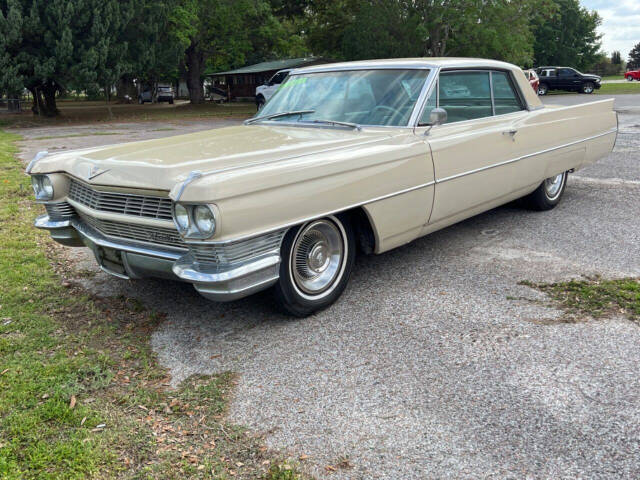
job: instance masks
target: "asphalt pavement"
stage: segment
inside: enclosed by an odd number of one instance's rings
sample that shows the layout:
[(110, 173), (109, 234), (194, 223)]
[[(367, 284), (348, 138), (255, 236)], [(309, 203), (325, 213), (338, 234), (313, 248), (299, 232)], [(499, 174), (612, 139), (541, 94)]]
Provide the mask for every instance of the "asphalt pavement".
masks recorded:
[[(623, 318), (583, 319), (568, 324), (542, 293), (522, 285), (520, 281), (550, 282), (599, 274), (605, 277), (640, 276), (640, 95), (619, 95), (620, 131), (614, 152), (596, 164), (571, 175), (561, 205), (549, 212), (530, 212), (508, 204), (382, 255), (359, 258), (349, 287), (334, 307), (304, 320), (286, 318), (275, 311), (266, 293), (229, 304), (213, 304), (198, 296), (190, 285), (158, 280), (123, 281), (98, 273), (82, 281), (101, 296), (127, 294), (168, 315), (151, 341), (163, 365), (169, 367), (175, 385), (191, 375), (233, 370), (238, 373), (238, 385), (230, 406), (229, 419), (266, 435), (267, 444), (293, 457), (308, 456), (301, 466), (318, 478), (343, 479), (514, 478), (640, 478), (640, 326)], [(605, 98), (599, 95), (546, 96), (544, 102), (569, 104)], [(79, 269), (95, 268), (83, 249), (68, 251)], [(324, 467), (342, 462), (342, 467), (331, 473)]]

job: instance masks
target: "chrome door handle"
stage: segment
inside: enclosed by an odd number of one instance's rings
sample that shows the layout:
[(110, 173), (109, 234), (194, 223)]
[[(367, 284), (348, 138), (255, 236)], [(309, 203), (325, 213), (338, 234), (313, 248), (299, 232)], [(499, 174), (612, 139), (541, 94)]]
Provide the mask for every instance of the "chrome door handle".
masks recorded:
[(516, 129), (509, 129), (511, 130), (503, 131), (502, 134), (505, 135), (510, 135), (513, 140), (515, 141), (515, 136), (518, 132), (518, 130)]

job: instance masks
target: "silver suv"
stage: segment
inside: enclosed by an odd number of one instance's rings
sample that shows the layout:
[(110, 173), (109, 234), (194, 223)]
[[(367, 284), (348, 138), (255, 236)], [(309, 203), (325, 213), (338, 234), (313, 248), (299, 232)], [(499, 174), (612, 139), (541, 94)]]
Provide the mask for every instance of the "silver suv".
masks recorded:
[[(167, 102), (170, 104), (174, 104), (174, 97), (173, 86), (164, 84), (159, 84), (157, 87), (157, 95), (156, 102)], [(139, 94), (138, 99), (138, 104), (143, 104), (146, 102), (153, 102), (153, 91), (149, 88), (147, 88)]]

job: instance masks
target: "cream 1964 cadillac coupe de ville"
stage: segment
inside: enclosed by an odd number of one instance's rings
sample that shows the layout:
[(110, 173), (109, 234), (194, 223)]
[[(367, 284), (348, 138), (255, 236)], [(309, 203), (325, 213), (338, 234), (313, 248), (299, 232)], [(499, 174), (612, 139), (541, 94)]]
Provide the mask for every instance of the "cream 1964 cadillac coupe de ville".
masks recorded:
[(54, 239), (66, 245), (90, 247), (103, 270), (120, 278), (162, 277), (190, 282), (203, 296), (216, 301), (233, 300), (272, 286), (277, 301), (291, 314), (304, 316), (329, 305), (339, 297), (348, 282), (356, 252), (380, 253), (517, 198), (536, 210), (552, 209), (563, 196), (568, 173), (609, 154), (616, 140), (617, 122), (612, 99), (569, 107), (543, 106), (519, 68), (507, 63), (478, 59), (428, 58), (371, 61), (314, 66), (293, 71), (262, 110), (243, 125), (160, 139), (48, 155), (43, 151), (28, 166), (37, 200), (47, 209), (36, 221), (36, 227), (49, 230)]

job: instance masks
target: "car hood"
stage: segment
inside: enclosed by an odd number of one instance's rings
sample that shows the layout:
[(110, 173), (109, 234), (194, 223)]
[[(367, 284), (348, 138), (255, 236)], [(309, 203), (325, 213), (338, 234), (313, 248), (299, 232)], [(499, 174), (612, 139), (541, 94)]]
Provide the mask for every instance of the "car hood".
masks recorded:
[(354, 130), (350, 129), (263, 125), (243, 125), (157, 139), (53, 154), (38, 161), (32, 166), (31, 173), (65, 172), (90, 184), (159, 190), (170, 190), (188, 177), (193, 170), (209, 174), (287, 160), (333, 149), (342, 149), (383, 140), (393, 135), (393, 130)]
[(601, 77), (596, 75), (590, 74), (584, 74), (582, 75), (583, 79), (599, 80), (597, 81), (601, 80)]

